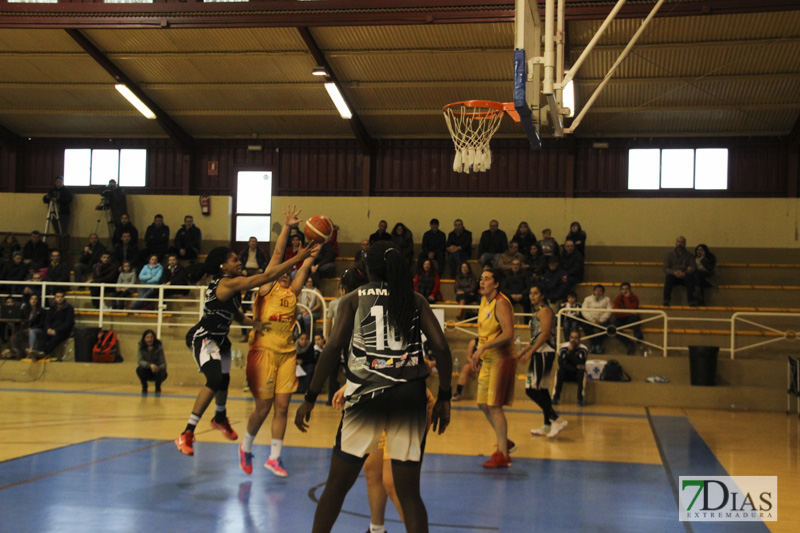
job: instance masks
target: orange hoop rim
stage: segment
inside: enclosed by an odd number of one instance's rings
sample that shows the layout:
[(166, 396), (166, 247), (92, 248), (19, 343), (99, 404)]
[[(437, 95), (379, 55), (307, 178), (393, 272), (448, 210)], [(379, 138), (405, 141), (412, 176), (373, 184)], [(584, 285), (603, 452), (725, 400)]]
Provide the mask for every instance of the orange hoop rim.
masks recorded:
[[(514, 106), (514, 102), (504, 103), (495, 101), (479, 100), (469, 100), (467, 101), (456, 102), (448, 104), (443, 107), (443, 112), (447, 113), (449, 109), (451, 113), (467, 116), (480, 120), (494, 117), (499, 113), (506, 112), (514, 121), (519, 121), (519, 116)], [(491, 110), (489, 111), (465, 111), (451, 109), (457, 106), (462, 106), (466, 108), (483, 108)]]

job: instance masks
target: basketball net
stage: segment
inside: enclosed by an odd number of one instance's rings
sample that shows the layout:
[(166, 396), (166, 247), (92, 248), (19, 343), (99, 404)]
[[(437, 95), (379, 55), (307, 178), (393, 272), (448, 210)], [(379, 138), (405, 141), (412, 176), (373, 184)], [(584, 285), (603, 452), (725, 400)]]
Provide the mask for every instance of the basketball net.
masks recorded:
[(491, 152), (489, 143), (494, 133), (498, 130), (505, 111), (503, 103), (484, 101), (465, 101), (447, 105), (442, 110), (455, 147), (455, 156), (453, 166), (455, 172), (470, 173), (471, 169), (477, 172), (485, 172), (491, 168)]

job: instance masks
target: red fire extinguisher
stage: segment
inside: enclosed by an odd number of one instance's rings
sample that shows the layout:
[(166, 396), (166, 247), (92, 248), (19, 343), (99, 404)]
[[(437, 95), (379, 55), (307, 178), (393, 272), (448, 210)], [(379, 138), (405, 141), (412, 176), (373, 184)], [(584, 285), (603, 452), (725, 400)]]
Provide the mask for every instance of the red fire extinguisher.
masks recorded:
[(202, 215), (206, 216), (210, 216), (210, 195), (200, 195), (200, 203), (201, 211)]

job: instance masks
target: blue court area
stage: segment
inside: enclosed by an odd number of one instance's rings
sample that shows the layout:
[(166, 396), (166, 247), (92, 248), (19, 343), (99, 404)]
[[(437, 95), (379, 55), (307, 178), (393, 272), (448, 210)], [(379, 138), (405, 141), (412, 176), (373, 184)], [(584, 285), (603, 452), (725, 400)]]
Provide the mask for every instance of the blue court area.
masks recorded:
[[(296, 447), (284, 447), (284, 459), (290, 472), (290, 478), (278, 478), (259, 466), (251, 477), (238, 470), (235, 444), (196, 443), (194, 458), (178, 455), (172, 442), (142, 439), (99, 439), (0, 463), (0, 512), (3, 532), (138, 532), (142, 531), (287, 532), (310, 531), (318, 497), (326, 479), (331, 450)], [(496, 471), (482, 469), (482, 457), (430, 454), (425, 457), (422, 489), (428, 510), (431, 532), (615, 531), (730, 531), (739, 525), (681, 524), (677, 518), (675, 490), (679, 474), (724, 474), (724, 470), (688, 421), (678, 417), (653, 417), (652, 424), (665, 464), (654, 465), (514, 458), (512, 469)], [(365, 482), (362, 477), (348, 496), (334, 532), (364, 532), (369, 522)], [(405, 531), (390, 503), (387, 512), (388, 531)], [(263, 464), (269, 448), (255, 447), (257, 465)], [(763, 524), (747, 524), (747, 531), (768, 531)]]

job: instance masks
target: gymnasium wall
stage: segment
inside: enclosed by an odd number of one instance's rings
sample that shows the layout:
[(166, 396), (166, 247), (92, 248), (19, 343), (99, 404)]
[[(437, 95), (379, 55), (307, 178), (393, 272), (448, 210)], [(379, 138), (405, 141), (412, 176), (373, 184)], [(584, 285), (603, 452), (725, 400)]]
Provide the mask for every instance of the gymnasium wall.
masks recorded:
[[(280, 223), (283, 206), (295, 204), (302, 208), (304, 217), (319, 213), (328, 215), (340, 225), (340, 243), (356, 243), (376, 230), (379, 220), (386, 219), (391, 227), (398, 221), (404, 222), (413, 232), (418, 245), (431, 217), (440, 218), (442, 231), (450, 232), (454, 218), (461, 218), (477, 240), (491, 218), (496, 218), (507, 233), (512, 234), (521, 220), (526, 220), (537, 234), (545, 227), (550, 227), (558, 240), (563, 239), (572, 221), (579, 220), (587, 232), (590, 246), (670, 247), (679, 233), (687, 237), (690, 246), (704, 241), (713, 248), (800, 248), (798, 237), (800, 200), (773, 198), (554, 198), (364, 197), (275, 196), (272, 203), (273, 220)], [(132, 218), (142, 234), (157, 213), (162, 213), (174, 236), (186, 214), (191, 214), (202, 231), (206, 244), (227, 244), (231, 238), (232, 198), (227, 196), (212, 196), (211, 217), (201, 216), (197, 196), (163, 195), (148, 195), (128, 193), (128, 206)], [(33, 229), (44, 230), (46, 208), (40, 193), (0, 193), (0, 233), (7, 231), (29, 232)], [(73, 204), (72, 235), (81, 240), (96, 229), (99, 212), (94, 209), (101, 197), (96, 194), (77, 194)], [(105, 219), (101, 219), (100, 237), (106, 239)]]

